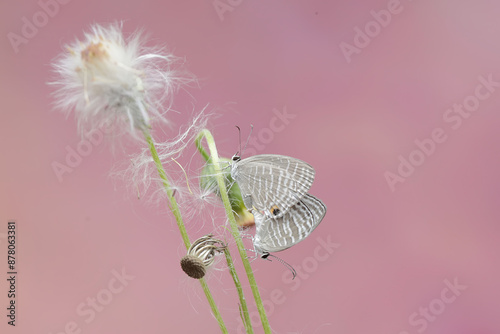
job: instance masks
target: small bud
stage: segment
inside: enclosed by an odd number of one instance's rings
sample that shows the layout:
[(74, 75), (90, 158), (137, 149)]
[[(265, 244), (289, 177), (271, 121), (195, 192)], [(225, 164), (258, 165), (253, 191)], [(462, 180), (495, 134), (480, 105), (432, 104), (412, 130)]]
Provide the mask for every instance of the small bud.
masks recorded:
[[(249, 212), (244, 204), (240, 189), (237, 183), (231, 178), (230, 168), (226, 168), (222, 170), (225, 182), (225, 183), (232, 209), (236, 216), (237, 224), (241, 227), (248, 227), (254, 225), (255, 223), (253, 215)], [(208, 190), (220, 197), (219, 187), (215, 175), (215, 170), (213, 164), (206, 164), (201, 173), (200, 185), (201, 189), (208, 191)], [(223, 167), (224, 163), (231, 164), (231, 159), (220, 158)]]

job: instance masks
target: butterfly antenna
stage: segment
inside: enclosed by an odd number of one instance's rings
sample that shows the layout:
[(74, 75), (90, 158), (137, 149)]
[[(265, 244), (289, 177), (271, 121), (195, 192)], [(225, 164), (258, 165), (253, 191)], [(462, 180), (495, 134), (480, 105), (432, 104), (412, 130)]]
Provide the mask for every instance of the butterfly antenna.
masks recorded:
[(265, 258), (272, 257), (276, 259), (283, 265), (289, 269), (292, 273), (293, 277), (292, 276), (292, 281), (296, 276), (297, 274), (295, 269), (292, 266), (282, 259), (278, 257), (271, 254), (268, 254)]
[[(253, 130), (253, 125), (251, 125), (251, 130), (246, 142), (242, 152), (241, 151), (241, 155), (243, 155), (243, 153), (245, 150), (249, 142), (249, 140), (252, 134)], [(240, 140), (240, 149), (241, 147), (241, 138)]]
[(236, 125), (237, 130), (238, 128), (239, 136), (239, 150), (236, 155), (237, 155), (237, 156), (241, 154), (242, 150), (241, 152), (241, 131), (240, 127)]

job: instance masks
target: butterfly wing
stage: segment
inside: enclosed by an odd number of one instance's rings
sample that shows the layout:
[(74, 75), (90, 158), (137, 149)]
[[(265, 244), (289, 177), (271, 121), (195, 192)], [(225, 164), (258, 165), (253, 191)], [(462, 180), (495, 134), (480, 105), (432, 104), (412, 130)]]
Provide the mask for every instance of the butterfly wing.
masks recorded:
[(315, 172), (314, 168), (305, 162), (298, 159), (280, 155), (264, 154), (266, 155), (258, 155), (247, 158), (233, 164), (231, 172), (233, 178), (239, 185), (246, 206), (250, 210), (254, 208), (263, 213), (268, 217), (278, 218), (282, 216), (305, 195), (312, 185), (314, 180)]
[(281, 251), (291, 247), (303, 240), (320, 224), (326, 213), (326, 207), (323, 202), (310, 194), (306, 194), (302, 199), (288, 210), (282, 217), (276, 218), (269, 218), (259, 212), (254, 212), (254, 216), (256, 225), (256, 231), (254, 239), (254, 248), (261, 254)]

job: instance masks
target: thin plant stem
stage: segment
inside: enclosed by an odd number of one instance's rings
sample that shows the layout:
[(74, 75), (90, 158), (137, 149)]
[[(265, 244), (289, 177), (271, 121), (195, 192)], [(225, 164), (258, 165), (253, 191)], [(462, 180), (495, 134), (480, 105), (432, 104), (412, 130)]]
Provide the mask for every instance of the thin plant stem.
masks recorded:
[(199, 152), (207, 163), (210, 163), (210, 156), (203, 147), (201, 143), (201, 141), (203, 137), (200, 133), (195, 140), (195, 144)]
[[(153, 139), (148, 131), (144, 131), (144, 135), (149, 147), (153, 159), (165, 190), (169, 201), (169, 207), (175, 218), (184, 243), (188, 250), (191, 244), (184, 224), (180, 212), (177, 202), (175, 198), (165, 171), (162, 165), (155, 147)], [(227, 334), (228, 332), (223, 320), (211, 293), (205, 280), (201, 277), (200, 283), (210, 306), (213, 314), (219, 325), (222, 333)]]
[(227, 263), (229, 267), (230, 271), (232, 277), (237, 290), (239, 296), (242, 316), (242, 320), (246, 330), (246, 334), (253, 334), (253, 329), (251, 323), (247, 305), (239, 278), (235, 269), (233, 261), (227, 246), (224, 251), (226, 258)]
[(271, 330), (255, 278), (242, 241), (227, 192), (226, 185), (224, 181), (224, 177), (221, 171), (219, 158), (214, 139), (209, 130), (205, 129), (198, 134), (196, 140), (197, 146), (200, 151), (201, 144), (200, 142), (201, 138), (205, 137), (210, 152), (211, 162), (213, 164), (215, 172), (215, 176), (219, 185), (220, 193), (231, 228), (232, 235), (235, 241), (247, 275), (264, 330), (265, 334), (271, 334)]
[[(226, 260), (229, 267), (230, 271), (232, 277), (238, 293), (240, 301), (240, 314), (247, 333), (252, 334), (253, 330), (249, 315), (248, 308), (244, 295), (242, 286), (239, 279), (238, 275), (235, 269), (233, 260), (227, 247), (225, 251)], [(198, 135), (195, 140), (195, 144), (200, 153), (206, 162), (206, 163), (210, 163), (211, 159), (209, 154), (205, 150), (201, 142), (203, 137), (202, 135)]]

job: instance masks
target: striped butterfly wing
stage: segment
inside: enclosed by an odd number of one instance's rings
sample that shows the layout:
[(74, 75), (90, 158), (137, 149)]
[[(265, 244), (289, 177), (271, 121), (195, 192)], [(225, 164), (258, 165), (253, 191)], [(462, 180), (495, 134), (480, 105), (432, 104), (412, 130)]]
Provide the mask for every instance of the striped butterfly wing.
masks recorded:
[(246, 206), (250, 210), (254, 208), (269, 217), (277, 218), (281, 217), (306, 194), (314, 182), (315, 171), (313, 167), (305, 162), (298, 159), (280, 155), (264, 154), (266, 155), (258, 155), (247, 158), (233, 164), (231, 172), (233, 178), (239, 185)]
[(256, 231), (254, 239), (254, 246), (257, 252), (262, 254), (281, 251), (291, 247), (304, 239), (320, 224), (326, 213), (326, 207), (323, 202), (310, 194), (306, 194), (300, 201), (290, 208), (286, 214), (279, 218), (269, 218), (257, 212), (254, 213), (256, 227)]

